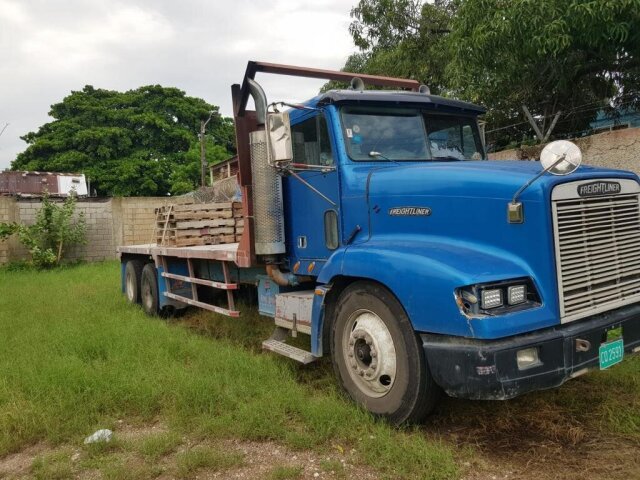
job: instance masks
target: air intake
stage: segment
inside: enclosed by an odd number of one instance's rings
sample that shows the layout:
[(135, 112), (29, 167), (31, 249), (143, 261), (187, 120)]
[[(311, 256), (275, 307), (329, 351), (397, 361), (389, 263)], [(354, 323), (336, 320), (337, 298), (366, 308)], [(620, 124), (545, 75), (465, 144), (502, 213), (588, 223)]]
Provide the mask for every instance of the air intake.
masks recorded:
[(282, 179), (277, 173), (276, 169), (270, 166), (268, 160), (268, 150), (265, 131), (261, 129), (250, 133), (250, 150), (252, 169), (252, 177), (255, 237), (255, 251), (257, 255), (272, 255), (285, 253), (284, 219), (283, 210)]

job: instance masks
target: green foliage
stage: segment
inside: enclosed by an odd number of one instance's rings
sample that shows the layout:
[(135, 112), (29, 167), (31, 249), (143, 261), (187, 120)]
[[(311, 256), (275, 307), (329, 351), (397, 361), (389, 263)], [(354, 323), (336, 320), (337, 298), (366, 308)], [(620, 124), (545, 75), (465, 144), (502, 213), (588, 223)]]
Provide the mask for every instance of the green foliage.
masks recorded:
[(349, 58), (344, 69), (349, 71), (414, 78), (429, 85), (432, 91), (486, 105), (489, 109), (487, 117), (489, 131), (519, 122), (515, 127), (497, 131), (488, 139), (497, 146), (533, 133), (523, 116), (522, 105), (527, 105), (534, 116), (540, 116), (545, 129), (557, 111), (564, 112), (554, 132), (559, 136), (586, 128), (601, 108), (613, 116), (617, 106), (640, 107), (640, 30), (634, 27), (640, 23), (640, 0), (607, 1), (559, 0), (473, 0), (437, 0), (431, 4), (414, 0), (360, 0), (352, 10), (351, 35), (360, 51)]
[(199, 140), (200, 122), (207, 119), (212, 111), (213, 115), (207, 127), (207, 145), (217, 149), (207, 148), (207, 161), (211, 163), (229, 157), (235, 148), (233, 122), (220, 116), (217, 108), (200, 99), (186, 96), (182, 90), (154, 85), (124, 92), (110, 91), (87, 86), (82, 91), (74, 91), (61, 102), (52, 106), (49, 114), (54, 120), (22, 137), (29, 145), (12, 164), (13, 170), (29, 170), (75, 172), (83, 172), (90, 178), (92, 187), (101, 195), (131, 196), (158, 195), (183, 192), (194, 188), (199, 183)]
[[(448, 0), (440, 0), (433, 3), (424, 3), (418, 0), (361, 0), (351, 11), (351, 15), (354, 20), (350, 25), (349, 30), (360, 52), (351, 54), (342, 70), (360, 73), (386, 75), (407, 78), (412, 78), (430, 86), (433, 93), (439, 93), (448, 86), (443, 74), (447, 63), (446, 41), (450, 22), (456, 10), (456, 2)], [(324, 88), (335, 88), (339, 84), (331, 83)]]
[(21, 243), (28, 249), (31, 255), (33, 265), (39, 268), (47, 268), (59, 265), (67, 247), (86, 243), (86, 223), (82, 211), (76, 217), (75, 212), (77, 200), (75, 195), (70, 195), (59, 205), (52, 201), (48, 194), (42, 198), (42, 204), (36, 215), (36, 222), (32, 225), (28, 225), (13, 223), (0, 223), (0, 241), (11, 235), (16, 234)]
[[(526, 104), (534, 115), (540, 115), (546, 128), (555, 112), (561, 111), (565, 114), (556, 127), (556, 134), (570, 133), (587, 128), (600, 108), (610, 109), (609, 100), (616, 105), (639, 103), (640, 71), (640, 32), (635, 27), (640, 21), (640, 0), (622, 0), (614, 2), (603, 0), (586, 2), (582, 0), (534, 0), (507, 2), (496, 0), (481, 0), (462, 2), (453, 23), (449, 43), (451, 59), (447, 69), (453, 90), (463, 97), (491, 106), (489, 118), (493, 128), (522, 119), (521, 105)], [(507, 137), (530, 132), (530, 127), (525, 123), (518, 129), (507, 131)], [(505, 142), (498, 137), (492, 141)]]

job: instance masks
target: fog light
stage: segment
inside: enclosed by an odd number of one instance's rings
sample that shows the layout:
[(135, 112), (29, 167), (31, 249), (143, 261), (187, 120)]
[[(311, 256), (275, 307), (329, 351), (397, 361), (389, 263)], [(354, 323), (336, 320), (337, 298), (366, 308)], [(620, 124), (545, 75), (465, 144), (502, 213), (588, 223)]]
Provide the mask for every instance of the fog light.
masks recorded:
[(517, 364), (519, 370), (523, 370), (531, 367), (536, 366), (541, 364), (538, 353), (538, 349), (537, 347), (520, 350), (517, 353)]
[(527, 290), (526, 285), (517, 285), (508, 287), (508, 301), (509, 305), (516, 305), (525, 302), (527, 297)]
[(500, 289), (491, 289), (487, 290), (482, 290), (482, 308), (487, 309), (494, 308), (503, 305), (502, 290)]

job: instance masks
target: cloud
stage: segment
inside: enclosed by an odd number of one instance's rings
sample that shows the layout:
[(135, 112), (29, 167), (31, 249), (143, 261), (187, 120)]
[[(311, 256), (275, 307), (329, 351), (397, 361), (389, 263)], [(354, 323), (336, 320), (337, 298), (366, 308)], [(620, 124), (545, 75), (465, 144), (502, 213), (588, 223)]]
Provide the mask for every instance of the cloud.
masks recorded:
[[(54, 2), (43, 0), (0, 0), (0, 47), (3, 54), (0, 65), (0, 130), (6, 122), (11, 123), (0, 138), (0, 170), (6, 167), (27, 145), (18, 138), (48, 121), (49, 106), (87, 84), (102, 88), (125, 90), (148, 84), (175, 86), (220, 107), (223, 114), (231, 115), (230, 85), (241, 81), (248, 59), (325, 68), (340, 68), (354, 48), (348, 32), (350, 3), (339, 0), (238, 0), (231, 2), (196, 0), (135, 0), (127, 1), (69, 0)], [(261, 75), (260, 79), (270, 100), (302, 100), (315, 94), (323, 81)]]

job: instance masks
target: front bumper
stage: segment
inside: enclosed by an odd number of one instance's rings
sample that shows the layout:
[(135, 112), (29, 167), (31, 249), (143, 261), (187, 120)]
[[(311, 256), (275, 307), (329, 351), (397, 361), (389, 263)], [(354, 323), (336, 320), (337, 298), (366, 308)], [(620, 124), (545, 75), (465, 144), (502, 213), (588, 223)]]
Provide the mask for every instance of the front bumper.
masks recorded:
[[(426, 357), (435, 381), (452, 397), (489, 400), (509, 399), (527, 392), (556, 387), (590, 369), (599, 369), (599, 347), (607, 338), (607, 331), (622, 326), (625, 354), (640, 351), (640, 303), (590, 317), (587, 319), (530, 333), (497, 340), (478, 340), (434, 334), (421, 334)], [(540, 364), (523, 370), (519, 370), (516, 358), (517, 350), (538, 347)], [(591, 347), (587, 350), (576, 348), (576, 340), (586, 340)]]

